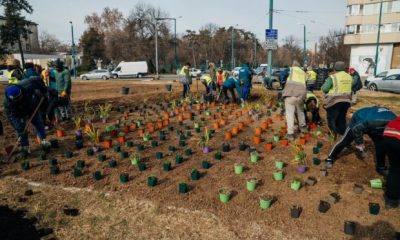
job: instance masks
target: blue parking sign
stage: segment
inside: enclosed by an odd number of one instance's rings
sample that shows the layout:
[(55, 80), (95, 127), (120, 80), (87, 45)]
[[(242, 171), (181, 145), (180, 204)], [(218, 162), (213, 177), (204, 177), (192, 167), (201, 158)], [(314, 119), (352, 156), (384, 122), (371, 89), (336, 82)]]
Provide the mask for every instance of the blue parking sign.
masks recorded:
[(278, 38), (278, 30), (276, 29), (266, 29), (265, 32), (265, 36), (266, 40), (269, 39), (273, 39), (277, 40)]

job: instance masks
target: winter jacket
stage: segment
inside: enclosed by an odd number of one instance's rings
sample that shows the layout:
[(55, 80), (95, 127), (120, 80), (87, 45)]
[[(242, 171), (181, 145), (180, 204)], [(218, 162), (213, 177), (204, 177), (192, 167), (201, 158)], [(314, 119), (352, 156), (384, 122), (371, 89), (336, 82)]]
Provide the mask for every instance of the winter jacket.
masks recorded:
[(349, 74), (353, 77), (353, 84), (352, 89), (353, 93), (354, 93), (358, 91), (363, 87), (360, 75), (358, 75), (360, 74), (356, 71), (355, 70), (353, 74)]
[(239, 80), (238, 80), (234, 78), (230, 78), (226, 80), (225, 80), (222, 86), (224, 88), (231, 89), (235, 88), (239, 96), (241, 96), (240, 85), (240, 84)]
[(242, 86), (250, 87), (252, 84), (252, 74), (250, 70), (248, 65), (247, 64), (243, 64), (241, 69), (239, 71), (239, 81), (244, 85)]
[(400, 140), (400, 116), (395, 119), (389, 122), (386, 127), (384, 131), (384, 136), (388, 137), (392, 137), (397, 139)]
[(22, 92), (22, 99), (18, 101), (13, 101), (6, 96), (4, 98), (4, 111), (7, 117), (10, 121), (12, 125), (16, 130), (18, 134), (22, 134), (25, 124), (25, 120), (31, 116), (39, 103), (41, 98), (43, 97), (47, 90), (42, 80), (38, 77), (29, 77), (31, 78), (24, 79), (17, 83), (21, 88)]
[(290, 69), (289, 68), (285, 68), (284, 70), (280, 72), (279, 76), (279, 80), (281, 83), (286, 82), (287, 79), (289, 75), (290, 71)]
[(353, 134), (356, 144), (363, 144), (363, 134), (382, 136), (385, 128), (388, 123), (392, 120), (396, 118), (396, 116), (393, 112), (388, 109), (383, 107), (374, 106), (370, 107), (363, 108), (355, 112), (354, 113), (349, 123), (349, 127)]
[(40, 75), (32, 68), (28, 68), (26, 69), (24, 74), (26, 78), (33, 77), (37, 77)]
[(64, 90), (68, 95), (68, 97), (71, 93), (71, 77), (69, 72), (68, 69), (65, 69), (61, 71), (56, 71), (55, 77), (56, 81), (56, 85), (58, 93), (59, 97)]

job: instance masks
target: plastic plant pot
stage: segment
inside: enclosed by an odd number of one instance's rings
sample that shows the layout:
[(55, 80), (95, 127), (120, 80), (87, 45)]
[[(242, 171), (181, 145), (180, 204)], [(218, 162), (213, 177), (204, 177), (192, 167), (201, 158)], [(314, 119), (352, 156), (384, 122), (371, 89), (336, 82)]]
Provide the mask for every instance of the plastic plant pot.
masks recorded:
[(280, 138), (278, 135), (275, 135), (274, 134), (273, 139), (275, 142), (279, 142)]
[(43, 151), (42, 153), (39, 153), (37, 157), (38, 160), (46, 160), (46, 155)]
[(127, 183), (129, 180), (129, 174), (127, 173), (124, 173), (120, 174), (119, 178), (121, 183)]
[(209, 169), (211, 166), (210, 162), (206, 160), (203, 160), (202, 163), (202, 168), (205, 169)]
[(195, 132), (198, 133), (202, 132), (201, 131), (201, 129), (199, 128), (195, 128)]
[(356, 223), (351, 221), (345, 221), (344, 226), (344, 233), (348, 235), (354, 235), (355, 233), (356, 227)]
[(95, 173), (94, 171), (92, 175), (93, 177), (96, 181), (101, 180), (102, 176), (100, 171), (95, 171)]
[(247, 147), (248, 146), (244, 143), (240, 143), (239, 146), (239, 150), (241, 151), (245, 151)]
[(296, 219), (300, 217), (302, 210), (302, 208), (298, 206), (292, 206), (290, 209), (290, 215), (291, 217)]
[(309, 176), (306, 181), (305, 183), (309, 186), (314, 186), (315, 185), (317, 181), (316, 178), (315, 178), (311, 176)]
[(312, 152), (314, 154), (318, 154), (319, 152), (319, 148), (317, 147), (313, 147)]
[(122, 151), (124, 152), (120, 152), (120, 157), (123, 159), (128, 158), (129, 155), (128, 152)]
[(187, 184), (188, 183), (182, 182), (178, 184), (178, 192), (181, 193), (187, 193)]
[(158, 147), (158, 142), (154, 140), (151, 142), (151, 145), (154, 149), (154, 147)]
[(163, 157), (163, 153), (161, 152), (156, 152), (156, 154), (155, 155), (157, 160), (161, 160)]
[(164, 162), (163, 165), (163, 170), (167, 172), (171, 171), (172, 169), (172, 167), (171, 162)]
[(230, 145), (228, 143), (224, 143), (222, 146), (223, 153), (224, 152), (229, 152), (230, 150)]
[(185, 146), (185, 141), (184, 140), (180, 140), (179, 143), (179, 147), (181, 147), (181, 148)]
[(144, 145), (142, 144), (138, 144), (137, 146), (137, 150), (140, 151), (144, 151)]
[(317, 147), (319, 149), (321, 149), (323, 147), (323, 143), (318, 141), (317, 144), (316, 148)]
[(153, 187), (157, 185), (157, 179), (158, 181), (157, 177), (153, 176), (149, 176), (147, 179), (147, 184), (149, 187)]
[(98, 161), (103, 162), (106, 160), (106, 155), (102, 154), (101, 154), (99, 155), (98, 156)]
[(255, 190), (257, 186), (258, 180), (256, 178), (252, 177), (253, 178), (248, 178), (246, 181), (246, 189), (251, 192), (255, 191)]
[(59, 164), (58, 163), (57, 159), (50, 159), (49, 162), (50, 167), (51, 166), (55, 166)]
[(108, 166), (111, 168), (115, 168), (117, 166), (117, 162), (115, 160), (111, 160), (108, 162)]
[(190, 157), (192, 154), (192, 152), (190, 148), (189, 148), (185, 150), (185, 156)]
[(121, 150), (120, 146), (114, 146), (113, 149), (114, 152), (119, 153)]
[(273, 147), (272, 142), (268, 142), (268, 144), (267, 142), (265, 146), (266, 150), (267, 151), (271, 151)]
[(82, 171), (80, 169), (76, 168), (74, 168), (72, 174), (74, 177), (80, 177), (82, 175)]
[(328, 198), (328, 202), (332, 204), (335, 204), (340, 201), (340, 195), (336, 193), (331, 193)]
[(180, 120), (178, 123), (179, 126), (182, 126), (183, 124), (182, 120), (181, 122)]
[(214, 154), (214, 158), (217, 160), (221, 160), (222, 158), (222, 153), (221, 152), (217, 152)]
[(50, 169), (50, 174), (52, 175), (56, 175), (60, 173), (60, 170), (58, 166), (52, 166)]
[(210, 152), (210, 148), (207, 146), (203, 148), (202, 151), (204, 154), (208, 154)]
[(65, 157), (69, 159), (70, 158), (72, 158), (73, 154), (71, 151), (66, 151), (64, 154)]
[(168, 126), (168, 130), (171, 131), (173, 131), (174, 130), (173, 126)]
[(142, 172), (146, 170), (147, 168), (146, 164), (142, 162), (139, 162), (138, 164), (138, 168), (139, 172)]
[(219, 194), (220, 202), (225, 203), (229, 202), (230, 200), (231, 195), (231, 191), (225, 188), (223, 188), (219, 190)]
[(126, 145), (128, 148), (132, 148), (134, 145), (132, 141), (128, 141), (127, 140)]
[(383, 184), (381, 179), (372, 179), (371, 181), (370, 179), (370, 184), (371, 188), (376, 189), (382, 189), (382, 186)]
[(199, 129), (200, 127), (199, 123), (194, 123), (194, 127), (195, 129)]
[(50, 140), (51, 148), (58, 148), (59, 146), (59, 144), (58, 139), (52, 139)]
[(234, 173), (240, 175), (238, 174), (242, 174), (244, 169), (244, 165), (239, 163), (236, 163), (234, 166)]
[(270, 208), (271, 205), (273, 200), (273, 197), (268, 195), (262, 195), (264, 196), (260, 196), (259, 200), (259, 204), (261, 209), (266, 209)]
[(94, 154), (94, 153), (93, 149), (89, 148), (91, 149), (87, 149), (86, 152), (87, 156), (93, 156)]
[(85, 167), (85, 161), (81, 160), (78, 160), (76, 163), (76, 168), (81, 169)]
[(327, 173), (327, 169), (323, 168), (321, 169), (320, 170), (320, 176), (323, 177), (327, 176), (328, 172)]
[(175, 152), (176, 150), (175, 146), (170, 145), (168, 149), (170, 152)]
[(30, 169), (30, 165), (28, 161), (22, 161), (20, 165), (22, 170), (26, 171)]
[(285, 163), (283, 161), (277, 160), (279, 161), (275, 161), (275, 167), (280, 170), (282, 170), (284, 167)]
[(191, 137), (192, 136), (192, 132), (191, 131), (187, 131), (186, 133), (186, 137)]
[(195, 181), (200, 179), (200, 173), (197, 169), (193, 169), (190, 174), (192, 180), (196, 180)]
[(321, 200), (318, 207), (318, 211), (322, 213), (326, 213), (330, 208), (330, 203)]
[(307, 170), (307, 166), (303, 165), (299, 165), (298, 167), (297, 165), (297, 169), (296, 167), (297, 172), (302, 174), (306, 172)]
[(160, 141), (166, 141), (166, 136), (164, 135), (160, 135), (159, 138)]
[(354, 192), (358, 194), (361, 194), (362, 193), (364, 189), (362, 185), (356, 184), (354, 184), (353, 189)]
[(369, 213), (372, 215), (378, 215), (380, 211), (380, 205), (377, 203), (369, 203)]
[(292, 190), (297, 191), (301, 188), (301, 181), (300, 181), (296, 179), (292, 180), (292, 181), (290, 186)]
[(175, 156), (175, 162), (177, 165), (182, 163), (183, 161), (183, 157), (179, 154)]
[(313, 158), (313, 165), (318, 166), (321, 164), (321, 160), (318, 158)]
[(273, 173), (273, 177), (275, 181), (282, 181), (284, 177), (284, 175), (283, 171), (277, 171)]
[(84, 145), (82, 140), (77, 140), (76, 139), (75, 144), (76, 149), (81, 149), (85, 146)]

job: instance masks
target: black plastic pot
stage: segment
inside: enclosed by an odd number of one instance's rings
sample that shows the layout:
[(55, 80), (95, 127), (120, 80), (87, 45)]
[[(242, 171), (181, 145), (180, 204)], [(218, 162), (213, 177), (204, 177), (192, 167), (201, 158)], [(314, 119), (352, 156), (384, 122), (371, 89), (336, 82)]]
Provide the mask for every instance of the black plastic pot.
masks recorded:
[(129, 180), (129, 174), (127, 173), (124, 173), (120, 174), (119, 178), (121, 183), (127, 183)]
[(111, 168), (115, 168), (117, 166), (117, 162), (114, 160), (110, 160), (108, 163), (109, 167)]
[(180, 140), (179, 143), (179, 147), (184, 147), (185, 145), (185, 141), (184, 140)]
[(121, 93), (124, 95), (128, 95), (129, 93), (129, 88), (127, 87), (122, 87), (121, 89)]
[(57, 159), (50, 159), (49, 162), (50, 167), (51, 166), (55, 166), (59, 164), (58, 163)]
[(43, 153), (39, 153), (37, 157), (38, 160), (46, 160), (46, 155), (43, 151)]
[(60, 173), (60, 170), (58, 166), (52, 166), (50, 169), (50, 174), (52, 175), (56, 175)]
[(241, 151), (245, 151), (247, 147), (248, 146), (244, 143), (240, 143), (239, 146), (239, 150)]
[(169, 151), (174, 152), (176, 150), (175, 147), (176, 146), (171, 146), (173, 145), (169, 146)]
[(64, 154), (65, 157), (68, 158), (72, 158), (73, 154), (71, 151), (66, 151)]
[(173, 126), (168, 126), (168, 130), (171, 131), (173, 131), (174, 130)]
[(166, 141), (166, 136), (164, 135), (160, 135), (159, 138), (160, 141)]
[(209, 161), (205, 160), (203, 161), (202, 162), (202, 168), (205, 169), (209, 169), (211, 165)]
[(93, 156), (94, 154), (93, 148), (92, 150), (91, 148), (86, 150), (87, 156)]
[(200, 178), (200, 172), (197, 170), (192, 170), (190, 175), (192, 180), (199, 180)]
[(230, 145), (226, 143), (225, 142), (222, 146), (223, 153), (224, 152), (229, 152), (230, 150)]
[(317, 144), (317, 146), (316, 147), (320, 149), (323, 147), (323, 143), (318, 141)]
[(185, 150), (185, 156), (190, 157), (192, 154), (192, 150), (189, 148)]
[(187, 131), (186, 133), (186, 137), (191, 137), (192, 136), (192, 132), (191, 131)]
[(380, 211), (380, 205), (377, 203), (369, 203), (369, 213), (373, 215), (378, 215)]
[(128, 152), (122, 151), (124, 152), (120, 152), (120, 157), (123, 159), (128, 158), (129, 155)]
[(58, 148), (59, 147), (59, 143), (57, 139), (51, 139), (50, 142), (52, 148)]
[(157, 185), (157, 177), (153, 176), (149, 176), (147, 180), (147, 184), (149, 187), (153, 187)]
[(138, 170), (141, 172), (145, 171), (147, 167), (145, 163), (140, 162), (139, 164), (138, 162)]
[(27, 161), (25, 161), (20, 164), (22, 170), (26, 171), (29, 170), (30, 166), (29, 162)]
[(127, 147), (131, 148), (132, 146), (133, 148), (133, 144), (134, 145), (132, 141), (127, 141), (126, 143)]
[(82, 171), (80, 169), (76, 168), (74, 168), (72, 174), (74, 177), (78, 177), (82, 176)]
[(137, 146), (137, 150), (140, 151), (144, 151), (144, 145), (142, 144), (138, 144)]
[(302, 211), (302, 208), (301, 207), (293, 206), (290, 210), (290, 214), (292, 218), (299, 218)]
[(101, 180), (102, 176), (100, 171), (95, 171), (95, 173), (94, 171), (92, 175), (95, 180)]
[(175, 158), (175, 163), (177, 164), (181, 164), (183, 161), (183, 157), (180, 155), (176, 155)]
[(345, 221), (344, 226), (344, 233), (348, 235), (354, 235), (356, 230), (356, 223), (351, 221)]
[[(158, 142), (155, 140), (154, 139), (151, 143), (151, 146), (154, 147), (158, 147)], [(160, 135), (160, 137), (161, 137), (161, 136)]]
[(102, 162), (106, 160), (106, 155), (102, 154), (98, 155), (98, 159), (101, 163)]
[(113, 148), (114, 152), (119, 153), (121, 150), (120, 146), (114, 146)]
[(186, 193), (187, 191), (187, 183), (181, 182), (183, 183), (179, 183), (178, 188), (178, 192), (181, 193)]
[(318, 154), (319, 152), (319, 148), (317, 147), (313, 147), (313, 151), (312, 149), (313, 154)]
[(156, 154), (156, 159), (159, 160), (161, 160), (163, 157), (163, 153), (161, 152), (156, 152), (155, 156)]
[(322, 213), (326, 213), (330, 208), (330, 204), (328, 202), (324, 201), (321, 200), (318, 208), (318, 211)]
[(321, 164), (321, 160), (318, 158), (314, 158), (313, 161), (313, 165), (316, 165), (317, 166)]
[(214, 158), (217, 160), (221, 160), (222, 159), (222, 155), (221, 152), (217, 152), (214, 154)]
[(167, 172), (172, 170), (172, 166), (170, 162), (166, 162), (164, 163), (163, 164), (163, 170)]
[(81, 169), (85, 167), (85, 161), (81, 160), (78, 160), (76, 163), (76, 168)]
[(81, 149), (85, 146), (84, 145), (82, 140), (76, 140), (75, 142), (75, 146), (77, 149)]

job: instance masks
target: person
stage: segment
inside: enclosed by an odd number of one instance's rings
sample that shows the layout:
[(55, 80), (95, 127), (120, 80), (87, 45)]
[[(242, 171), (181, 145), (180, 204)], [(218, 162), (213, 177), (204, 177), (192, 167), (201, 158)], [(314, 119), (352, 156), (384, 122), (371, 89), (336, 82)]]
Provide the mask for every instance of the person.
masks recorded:
[(32, 116), (44, 96), (46, 89), (43, 83), (39, 77), (32, 77), (21, 80), (16, 84), (9, 85), (5, 90), (4, 107), (5, 113), (12, 126), (15, 130), (18, 138), (20, 137), (21, 151), (28, 154), (30, 154), (28, 134), (25, 130), (26, 122), (30, 117), (32, 117), (31, 121), (40, 140), (42, 145), (48, 145), (49, 143), (46, 139), (46, 135), (43, 122), (40, 111), (37, 111), (33, 117)]
[(15, 84), (19, 82), (20, 80), (24, 78), (24, 75), (22, 70), (20, 66), (20, 61), (16, 59), (7, 59), (7, 62), (6, 60), (8, 75), (7, 73), (8, 83), (11, 84)]
[(396, 115), (388, 109), (383, 107), (374, 106), (372, 107), (367, 107), (357, 110), (353, 115), (345, 132), (340, 141), (338, 141), (330, 152), (325, 162), (328, 168), (332, 167), (332, 166), (340, 152), (354, 141), (359, 154), (363, 155), (365, 148), (363, 136), (365, 133), (371, 138), (374, 143), (375, 148), (376, 166), (376, 171), (383, 176), (387, 171), (385, 164), (385, 152), (383, 146), (383, 134), (385, 126), (392, 120), (396, 118)]
[(229, 103), (229, 99), (227, 91), (229, 90), (231, 94), (233, 103), (237, 103), (237, 99), (235, 93), (235, 88), (237, 92), (240, 98), (241, 98), (240, 84), (238, 79), (232, 77), (223, 82), (222, 91), (224, 95), (224, 99), (225, 103)]
[(40, 75), (36, 72), (35, 67), (35, 65), (31, 62), (27, 62), (29, 63), (25, 63), (25, 67), (24, 74), (26, 78), (32, 77), (34, 76), (36, 77)]
[(279, 75), (279, 79), (281, 86), (282, 89), (284, 89), (287, 79), (289, 76), (290, 68), (287, 66), (285, 66), (283, 71), (281, 71)]
[(321, 88), (325, 95), (324, 103), (324, 107), (327, 113), (327, 120), (330, 131), (334, 136), (336, 140), (337, 134), (344, 135), (346, 128), (346, 116), (347, 112), (350, 107), (351, 99), (352, 77), (344, 71), (345, 67), (345, 63), (341, 61), (337, 61), (334, 66), (336, 72), (329, 77), (327, 79)]
[(297, 61), (293, 61), (292, 67), (290, 68), (289, 73), (285, 87), (283, 91), (282, 96), (284, 98), (286, 119), (288, 128), (287, 137), (290, 141), (294, 139), (294, 133), (295, 129), (294, 127), (295, 115), (295, 111), (297, 114), (298, 121), (301, 132), (306, 132), (306, 123), (304, 111), (304, 101), (306, 97), (306, 73), (298, 66), (300, 66)]
[(220, 94), (223, 83), (226, 79), (226, 74), (223, 70), (222, 68), (218, 68), (216, 75), (216, 85), (218, 93)]
[(57, 106), (62, 120), (69, 120), (71, 116), (70, 95), (71, 97), (71, 77), (68, 69), (64, 67), (64, 63), (63, 62), (59, 60), (56, 64), (56, 75), (55, 73), (56, 86), (58, 97)]
[(306, 74), (307, 72), (307, 79), (306, 83), (307, 87), (307, 90), (312, 92), (314, 90), (317, 78), (317, 75), (315, 71), (313, 71), (312, 66), (308, 66), (307, 70)]
[(321, 125), (321, 118), (319, 112), (319, 100), (315, 94), (311, 92), (307, 92), (304, 107), (304, 111), (306, 118), (306, 123), (310, 124)]
[(217, 79), (217, 74), (215, 66), (215, 64), (211, 62), (208, 67), (209, 69), (209, 75), (211, 79), (212, 83), (212, 84), (208, 86), (212, 86), (211, 90), (210, 88), (209, 90), (210, 92), (208, 93), (212, 94), (213, 91), (213, 85), (214, 87)]
[(190, 86), (192, 83), (192, 75), (189, 69), (191, 65), (190, 63), (186, 63), (181, 69), (179, 72), (179, 79), (180, 83), (183, 85), (183, 98), (185, 98), (189, 96)]
[(211, 98), (214, 87), (214, 82), (213, 82), (211, 77), (210, 74), (203, 74), (200, 78), (201, 83), (205, 86), (206, 92), (206, 99), (210, 99)]
[(349, 74), (352, 76), (354, 84), (352, 87), (352, 103), (353, 105), (356, 104), (357, 100), (357, 91), (359, 91), (363, 87), (360, 75), (359, 74), (353, 67), (350, 67), (349, 70)]
[(241, 98), (243, 101), (247, 101), (250, 95), (250, 90), (252, 86), (252, 73), (249, 67), (249, 64), (247, 63), (245, 64), (243, 64), (239, 71), (239, 81), (242, 87), (241, 90)]
[(386, 127), (383, 134), (383, 142), (384, 150), (388, 156), (389, 164), (388, 175), (386, 179), (385, 202), (386, 208), (394, 208), (399, 207), (400, 201), (400, 163), (399, 159), (400, 153), (400, 115), (397, 118), (389, 122)]

